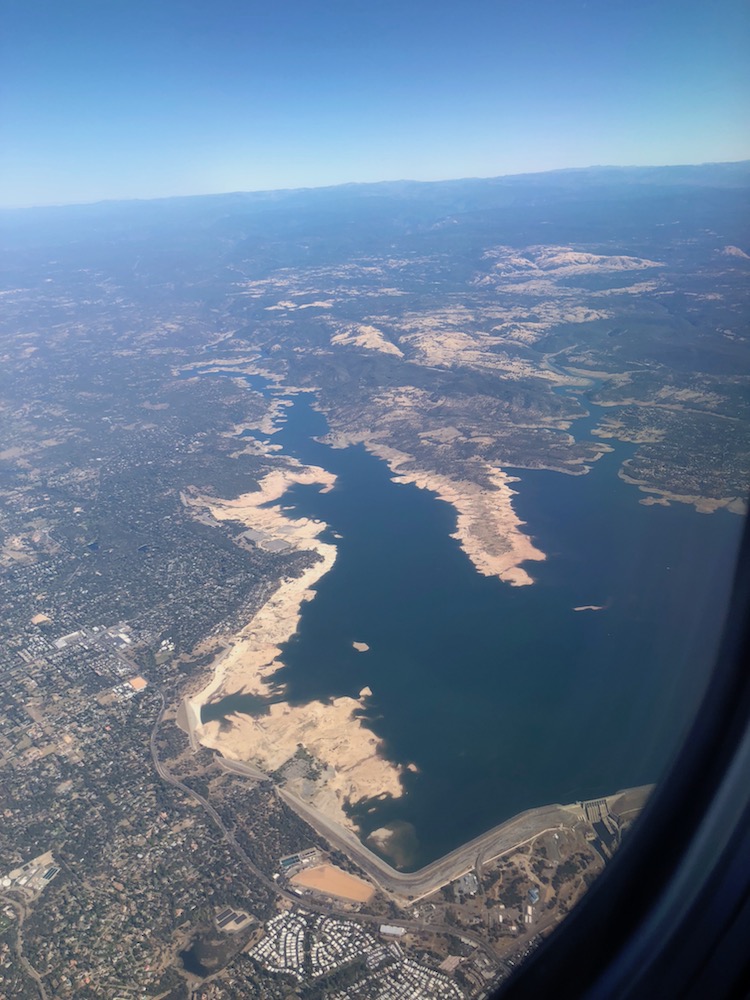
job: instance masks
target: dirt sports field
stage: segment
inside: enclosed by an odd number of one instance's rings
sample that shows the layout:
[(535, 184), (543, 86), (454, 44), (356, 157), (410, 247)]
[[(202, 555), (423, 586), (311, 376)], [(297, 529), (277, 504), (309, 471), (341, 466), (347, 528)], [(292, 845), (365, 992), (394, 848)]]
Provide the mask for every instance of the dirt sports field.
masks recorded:
[(330, 864), (323, 864), (302, 871), (293, 876), (290, 881), (297, 886), (313, 889), (331, 896), (355, 902), (367, 902), (374, 893), (374, 888), (368, 883)]

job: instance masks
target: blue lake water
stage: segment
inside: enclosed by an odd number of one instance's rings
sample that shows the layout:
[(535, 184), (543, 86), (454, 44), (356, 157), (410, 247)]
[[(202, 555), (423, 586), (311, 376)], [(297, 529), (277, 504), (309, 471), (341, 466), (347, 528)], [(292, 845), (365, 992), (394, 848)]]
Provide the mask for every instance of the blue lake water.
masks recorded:
[[(283, 498), (298, 516), (320, 518), (329, 525), (339, 552), (333, 569), (318, 582), (316, 599), (304, 605), (298, 633), (283, 647), (279, 679), (292, 703), (356, 694), (366, 685), (373, 691), (365, 717), (392, 760), (418, 768), (405, 776), (406, 794), (398, 800), (366, 803), (354, 812), (365, 834), (389, 822), (399, 825), (398, 860), (405, 868), (419, 867), (522, 810), (544, 804), (593, 797), (658, 779), (678, 743), (709, 676), (742, 520), (723, 512), (708, 516), (683, 505), (645, 507), (637, 502), (644, 495), (616, 477), (627, 445), (598, 461), (588, 475), (574, 477), (546, 471), (519, 471), (515, 507), (548, 560), (528, 565), (536, 584), (518, 589), (478, 574), (451, 535), (455, 528), (455, 511), (428, 491), (393, 483), (387, 466), (360, 447), (336, 450), (313, 440), (327, 430), (323, 417), (312, 409), (309, 396), (299, 395), (274, 441), (303, 462), (322, 466), (338, 476), (334, 490), (323, 495), (314, 487), (294, 486)], [(241, 699), (224, 699), (222, 712), (241, 708)], [(573, 612), (574, 606), (605, 605), (602, 611)], [(370, 650), (361, 654), (351, 647), (354, 640), (368, 643)]]

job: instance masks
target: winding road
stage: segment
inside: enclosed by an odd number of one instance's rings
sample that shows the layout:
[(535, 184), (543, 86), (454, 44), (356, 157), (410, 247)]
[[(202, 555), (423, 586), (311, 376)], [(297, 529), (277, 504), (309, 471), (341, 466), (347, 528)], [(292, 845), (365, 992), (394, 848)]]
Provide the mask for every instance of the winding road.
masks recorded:
[[(168, 784), (178, 789), (198, 802), (220, 830), (223, 838), (249, 871), (265, 886), (275, 894), (308, 911), (328, 915), (334, 915), (350, 921), (378, 926), (384, 922), (383, 917), (339, 909), (333, 905), (317, 903), (307, 898), (303, 899), (280, 886), (257, 866), (236, 839), (232, 831), (227, 828), (218, 812), (205, 797), (173, 776), (159, 759), (156, 739), (166, 708), (164, 696), (159, 692), (160, 708), (150, 735), (150, 750), (155, 769), (160, 778)], [(415, 920), (389, 919), (387, 923), (403, 927), (412, 933), (427, 934), (444, 934), (470, 941), (485, 953), (496, 968), (508, 971), (495, 951), (482, 937), (472, 931), (460, 929), (443, 923), (430, 924)]]
[(13, 897), (1, 895), (0, 901), (12, 907), (17, 915), (15, 950), (19, 963), (29, 978), (35, 983), (41, 1000), (49, 1000), (42, 978), (23, 953), (23, 924), (26, 914), (26, 910), (22, 903)]

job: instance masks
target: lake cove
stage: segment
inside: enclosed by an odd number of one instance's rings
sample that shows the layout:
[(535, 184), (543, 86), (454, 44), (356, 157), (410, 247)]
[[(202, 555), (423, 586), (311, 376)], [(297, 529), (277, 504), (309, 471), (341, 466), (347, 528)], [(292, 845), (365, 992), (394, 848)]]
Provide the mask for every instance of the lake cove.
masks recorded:
[[(742, 519), (723, 511), (707, 516), (679, 503), (668, 507), (641, 505), (642, 493), (616, 476), (625, 451), (618, 447), (582, 477), (518, 469), (514, 507), (548, 560), (527, 564), (536, 584), (517, 588), (477, 572), (454, 538), (456, 511), (428, 491), (393, 482), (387, 465), (358, 446), (337, 450), (314, 440), (326, 433), (325, 419), (312, 408), (309, 394), (297, 394), (273, 442), (304, 463), (320, 466), (338, 477), (332, 491), (294, 484), (281, 500), (294, 516), (321, 519), (330, 527), (323, 537), (337, 546), (336, 562), (317, 584), (315, 598), (303, 605), (298, 631), (282, 648), (283, 667), (276, 676), (293, 705), (372, 690), (363, 718), (384, 743), (387, 757), (411, 768), (404, 773), (405, 796), (359, 803), (353, 814), (369, 846), (408, 870), (420, 867), (524, 809), (598, 796), (658, 780), (685, 730), (710, 673)], [(216, 719), (233, 711), (262, 712), (265, 706), (237, 695), (203, 709)]]

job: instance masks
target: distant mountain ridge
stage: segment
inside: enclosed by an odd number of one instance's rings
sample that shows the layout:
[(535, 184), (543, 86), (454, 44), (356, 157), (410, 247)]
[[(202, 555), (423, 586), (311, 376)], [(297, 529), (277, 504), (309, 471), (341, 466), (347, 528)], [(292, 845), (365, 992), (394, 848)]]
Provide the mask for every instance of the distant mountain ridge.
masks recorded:
[(316, 196), (324, 198), (334, 194), (357, 194), (363, 196), (386, 194), (415, 196), (443, 190), (450, 192), (461, 188), (488, 189), (500, 187), (547, 186), (574, 189), (585, 183), (656, 184), (743, 187), (750, 184), (750, 160), (662, 166), (594, 165), (515, 174), (503, 174), (490, 177), (467, 177), (425, 181), (408, 179), (367, 182), (349, 182), (336, 185), (184, 195), (138, 199), (110, 199), (94, 202), (20, 208), (0, 208), (0, 218), (22, 215), (27, 213), (56, 212), (66, 209), (89, 209), (101, 206), (186, 204), (208, 200), (225, 200), (229, 203), (274, 203), (292, 198)]

